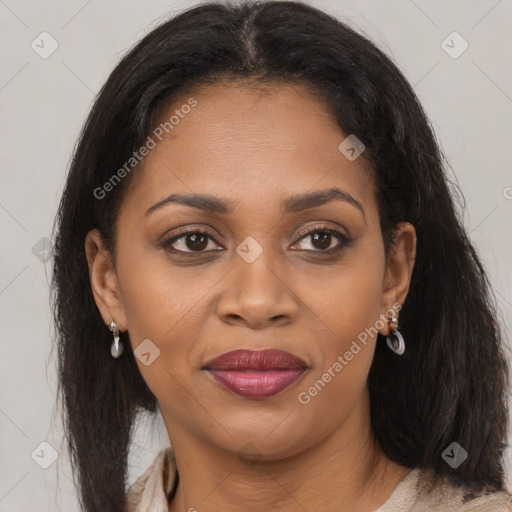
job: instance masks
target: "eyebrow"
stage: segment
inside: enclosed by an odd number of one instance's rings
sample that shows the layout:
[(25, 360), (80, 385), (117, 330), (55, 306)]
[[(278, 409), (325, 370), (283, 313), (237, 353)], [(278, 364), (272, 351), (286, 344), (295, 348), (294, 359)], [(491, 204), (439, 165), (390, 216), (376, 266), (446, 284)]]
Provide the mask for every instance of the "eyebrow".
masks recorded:
[[(350, 204), (358, 209), (366, 222), (366, 218), (365, 211), (360, 201), (359, 201), (347, 192), (343, 191), (338, 188), (333, 188), (322, 190), (301, 194), (287, 198), (283, 203), (284, 213), (300, 212), (315, 207), (321, 206), (333, 200), (340, 200)], [(233, 209), (231, 205), (219, 199), (209, 195), (189, 194), (185, 195), (181, 194), (172, 194), (150, 207), (145, 213), (144, 217), (168, 204), (173, 203), (182, 204), (211, 213), (226, 214), (232, 213)]]

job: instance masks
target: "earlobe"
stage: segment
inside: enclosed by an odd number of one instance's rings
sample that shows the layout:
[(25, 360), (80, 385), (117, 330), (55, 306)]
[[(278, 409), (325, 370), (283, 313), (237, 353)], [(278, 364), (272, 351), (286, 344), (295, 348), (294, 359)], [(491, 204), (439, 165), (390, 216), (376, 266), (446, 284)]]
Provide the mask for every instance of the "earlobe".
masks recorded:
[(106, 249), (99, 229), (93, 229), (86, 235), (85, 242), (85, 250), (89, 271), (89, 279), (95, 302), (99, 310), (104, 322), (107, 328), (111, 323), (114, 319), (120, 331), (125, 331), (127, 327), (118, 284), (117, 276), (113, 266), (111, 254)]
[[(384, 277), (382, 302), (381, 306), (384, 316), (388, 310), (396, 311), (395, 316), (398, 317), (397, 304), (401, 308), (405, 301), (409, 290), (416, 254), (416, 233), (413, 225), (407, 222), (403, 222), (396, 225), (394, 239), (394, 243), (389, 250), (387, 265)], [(382, 334), (387, 335), (391, 332), (388, 324), (382, 329)]]

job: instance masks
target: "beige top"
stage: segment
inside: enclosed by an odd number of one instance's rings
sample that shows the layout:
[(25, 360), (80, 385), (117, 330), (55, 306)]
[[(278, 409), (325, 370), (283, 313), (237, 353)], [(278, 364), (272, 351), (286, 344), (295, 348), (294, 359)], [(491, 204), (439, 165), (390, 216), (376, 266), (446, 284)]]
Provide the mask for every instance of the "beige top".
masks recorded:
[[(445, 479), (440, 482), (429, 492), (433, 471), (416, 468), (410, 471), (403, 480), (399, 482), (386, 502), (374, 512), (503, 512), (507, 511), (512, 512), (512, 495), (502, 492), (484, 495), (470, 500), (464, 503), (464, 489), (455, 486)], [(168, 502), (167, 498), (174, 485), (176, 477), (176, 465), (172, 449), (168, 447), (160, 451), (154, 461), (129, 489), (127, 501), (127, 512), (168, 512)]]

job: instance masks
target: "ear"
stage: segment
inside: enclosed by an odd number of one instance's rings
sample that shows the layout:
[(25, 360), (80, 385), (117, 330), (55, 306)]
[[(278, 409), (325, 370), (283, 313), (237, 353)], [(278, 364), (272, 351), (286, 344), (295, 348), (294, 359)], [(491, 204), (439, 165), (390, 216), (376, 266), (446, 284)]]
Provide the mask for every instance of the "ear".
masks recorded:
[[(388, 318), (387, 312), (392, 312), (397, 319), (399, 318), (398, 312), (405, 301), (409, 290), (411, 278), (416, 256), (416, 233), (413, 225), (407, 222), (402, 222), (395, 225), (394, 241), (389, 250), (387, 264), (384, 276), (383, 285), (383, 293), (381, 307), (381, 317)], [(390, 331), (389, 324), (386, 322), (385, 326), (378, 331), (385, 336), (389, 335)]]
[(127, 331), (127, 325), (119, 289), (118, 281), (112, 261), (112, 256), (106, 249), (101, 235), (98, 229), (93, 229), (86, 235), (85, 242), (85, 251), (88, 264), (90, 282), (95, 302), (106, 325), (110, 326), (111, 321), (114, 320), (118, 326), (120, 331)]

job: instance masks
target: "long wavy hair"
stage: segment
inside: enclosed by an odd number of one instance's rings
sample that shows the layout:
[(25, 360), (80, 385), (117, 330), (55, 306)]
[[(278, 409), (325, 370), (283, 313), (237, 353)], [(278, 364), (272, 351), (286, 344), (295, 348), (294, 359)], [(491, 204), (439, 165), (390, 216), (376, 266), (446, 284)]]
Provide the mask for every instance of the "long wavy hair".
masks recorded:
[[(404, 355), (396, 358), (380, 335), (369, 376), (371, 419), (374, 435), (387, 457), (407, 467), (431, 468), (439, 475), (447, 475), (455, 485), (502, 490), (504, 485), (503, 456), (506, 443), (508, 373), (495, 302), (482, 264), (465, 231), (456, 206), (455, 186), (448, 180), (443, 156), (431, 126), (410, 85), (392, 61), (368, 40), (332, 16), (313, 7), (294, 1), (258, 1), (235, 3), (204, 3), (185, 11), (155, 28), (121, 59), (99, 93), (80, 135), (55, 220), (52, 287), (52, 309), (57, 335), (59, 387), (58, 402), (62, 404), (66, 439), (79, 491), (79, 502), (85, 511), (123, 511), (126, 502), (128, 457), (135, 421), (141, 412), (156, 413), (159, 405), (138, 370), (127, 333), (121, 334), (126, 352), (116, 361), (110, 355), (111, 336), (93, 299), (84, 247), (87, 232), (98, 227), (111, 254), (116, 255), (116, 227), (121, 199), (138, 168), (133, 169), (104, 199), (97, 199), (93, 191), (108, 181), (144, 142), (165, 107), (177, 94), (199, 85), (238, 80), (270, 85), (284, 83), (303, 84), (322, 99), (344, 134), (355, 134), (365, 145), (364, 159), (377, 189), (380, 224), (386, 251), (393, 245), (393, 227), (404, 220), (413, 224), (417, 234), (417, 253), (409, 293), (400, 314), (401, 331), (408, 345)], [(469, 453), (469, 458), (455, 471), (440, 457), (444, 449), (455, 440)]]

